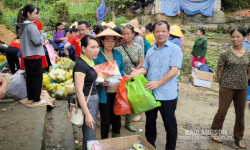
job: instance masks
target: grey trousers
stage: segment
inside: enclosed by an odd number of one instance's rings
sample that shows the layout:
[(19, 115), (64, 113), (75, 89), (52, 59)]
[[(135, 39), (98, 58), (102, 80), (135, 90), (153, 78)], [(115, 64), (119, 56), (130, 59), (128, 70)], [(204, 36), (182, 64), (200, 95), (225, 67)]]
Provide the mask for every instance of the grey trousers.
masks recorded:
[[(94, 95), (91, 95), (87, 104), (87, 106), (95, 122), (94, 126), (94, 130), (86, 126), (85, 121), (84, 119), (84, 124), (82, 125), (83, 141), (83, 150), (87, 150), (87, 141), (92, 140), (96, 140), (96, 129), (97, 119), (99, 104), (99, 98), (98, 94)], [(87, 100), (87, 97), (84, 98)]]

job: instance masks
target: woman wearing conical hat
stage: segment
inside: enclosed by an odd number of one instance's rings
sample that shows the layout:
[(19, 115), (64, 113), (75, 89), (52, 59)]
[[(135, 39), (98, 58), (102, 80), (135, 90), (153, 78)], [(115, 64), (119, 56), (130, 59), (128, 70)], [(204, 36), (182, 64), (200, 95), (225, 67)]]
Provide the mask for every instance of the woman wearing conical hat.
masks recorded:
[(129, 25), (133, 26), (134, 28), (135, 36), (134, 34), (133, 42), (134, 42), (140, 45), (144, 51), (144, 42), (143, 38), (138, 34), (142, 34), (142, 32), (139, 27), (139, 23), (137, 19), (136, 18), (132, 20), (125, 24), (121, 24), (122, 26)]
[[(111, 86), (105, 86), (109, 82), (105, 80), (104, 82), (99, 85), (97, 85), (97, 89), (100, 99), (99, 103), (99, 107), (101, 118), (101, 138), (103, 139), (107, 139), (110, 127), (111, 124), (112, 126), (112, 137), (120, 137), (121, 120), (120, 116), (114, 114), (114, 112), (113, 108), (116, 95), (117, 92), (119, 87), (119, 83), (115, 85)], [(108, 28), (96, 36), (97, 39), (99, 39), (101, 46), (100, 51), (97, 57), (94, 61), (96, 65), (104, 63), (108, 61), (116, 60), (114, 61), (116, 61), (120, 71), (121, 75), (126, 75), (124, 68), (123, 56), (122, 55), (119, 51), (114, 49), (114, 47), (117, 47), (125, 44), (126, 43), (126, 39), (121, 35), (109, 28)]]

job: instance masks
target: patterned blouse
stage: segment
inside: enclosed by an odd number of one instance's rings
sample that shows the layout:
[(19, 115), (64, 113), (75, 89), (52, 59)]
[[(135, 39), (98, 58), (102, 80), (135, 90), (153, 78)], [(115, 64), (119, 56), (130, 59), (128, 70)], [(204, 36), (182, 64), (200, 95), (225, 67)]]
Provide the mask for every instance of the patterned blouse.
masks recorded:
[[(144, 51), (140, 45), (133, 42), (132, 46), (129, 48), (125, 45), (118, 47), (114, 48), (117, 50), (121, 52), (123, 56), (123, 59), (125, 67), (125, 71), (128, 76), (132, 71), (131, 68), (136, 68), (139, 63), (139, 61), (138, 63), (139, 58), (143, 58), (144, 56)], [(131, 61), (132, 59), (132, 63)]]
[(248, 67), (250, 67), (250, 52), (246, 50), (245, 49), (245, 53), (240, 57), (236, 56), (232, 51), (230, 48), (229, 50), (225, 51), (222, 53), (221, 53), (219, 58), (218, 65), (223, 66), (224, 66), (222, 73), (220, 86), (231, 89), (241, 90), (249, 88), (248, 87), (248, 79), (247, 75)]

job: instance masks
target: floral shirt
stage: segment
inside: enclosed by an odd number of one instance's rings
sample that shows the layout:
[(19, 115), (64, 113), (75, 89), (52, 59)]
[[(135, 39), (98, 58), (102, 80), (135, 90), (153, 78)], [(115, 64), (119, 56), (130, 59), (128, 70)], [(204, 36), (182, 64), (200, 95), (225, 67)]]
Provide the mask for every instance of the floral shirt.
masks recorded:
[(240, 90), (247, 89), (248, 87), (248, 79), (247, 75), (248, 67), (250, 67), (250, 52), (246, 50), (244, 54), (240, 57), (236, 56), (232, 51), (230, 48), (229, 50), (225, 51), (222, 53), (220, 55), (218, 63), (219, 66), (223, 66), (224, 68), (222, 72), (222, 74), (220, 84), (221, 86), (226, 88)]

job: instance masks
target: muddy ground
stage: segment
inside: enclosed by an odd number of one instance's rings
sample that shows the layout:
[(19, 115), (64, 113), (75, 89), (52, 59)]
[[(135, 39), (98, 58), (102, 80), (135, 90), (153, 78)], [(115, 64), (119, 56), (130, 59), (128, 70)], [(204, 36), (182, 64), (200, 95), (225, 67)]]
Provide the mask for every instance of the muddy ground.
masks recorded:
[[(210, 129), (214, 116), (218, 108), (218, 94), (219, 86), (215, 81), (211, 89), (199, 87), (194, 86), (191, 82), (188, 81), (188, 76), (182, 76), (181, 79), (183, 79), (179, 83), (180, 88), (179, 95), (179, 100), (177, 106), (176, 115), (178, 126), (178, 131), (177, 150), (233, 150), (237, 148), (233, 139), (233, 132), (235, 119), (235, 115), (233, 103), (231, 105), (228, 111), (223, 127), (223, 129), (225, 136), (223, 136), (224, 140), (223, 144), (216, 143), (209, 138), (205, 132), (203, 135), (193, 136), (186, 131), (193, 131), (197, 130), (201, 132)], [(214, 38), (214, 36), (208, 37), (209, 49), (220, 52), (230, 47), (229, 35), (224, 35), (224, 34), (219, 37)], [(157, 150), (161, 150), (165, 149), (166, 138), (166, 134), (163, 123), (160, 113), (159, 113), (157, 121), (157, 131), (158, 133), (156, 142)], [(140, 135), (145, 138), (145, 114), (143, 114), (143, 119), (139, 122), (133, 124), (137, 129), (136, 133), (131, 132), (124, 128), (124, 123), (125, 119), (122, 116), (122, 121), (121, 136)], [(245, 125), (244, 140), (248, 146), (247, 145), (247, 149), (250, 150), (250, 102), (247, 100), (245, 111)], [(186, 53), (190, 53), (191, 50), (194, 43), (193, 39), (195, 35), (189, 32), (187, 35), (185, 47)], [(81, 128), (77, 126), (74, 126), (74, 134), (76, 139), (81, 142), (82, 138)], [(100, 139), (100, 120), (98, 123), (97, 138)], [(139, 129), (142, 129), (142, 132), (139, 132)]]

